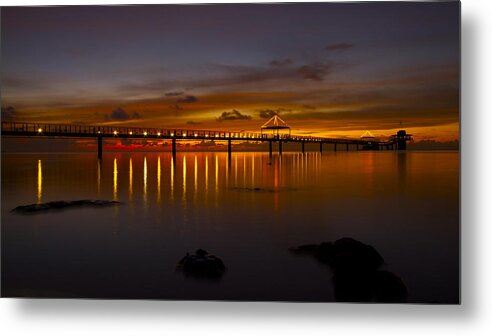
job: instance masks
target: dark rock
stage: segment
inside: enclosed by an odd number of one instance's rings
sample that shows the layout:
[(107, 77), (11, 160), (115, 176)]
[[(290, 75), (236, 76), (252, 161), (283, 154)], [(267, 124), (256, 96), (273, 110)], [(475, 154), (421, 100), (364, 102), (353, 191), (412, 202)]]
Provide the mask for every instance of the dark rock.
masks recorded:
[(93, 207), (100, 207), (121, 204), (117, 201), (97, 200), (77, 200), (73, 201), (54, 201), (45, 203), (20, 206), (16, 207), (11, 211), (24, 214), (34, 213), (51, 210), (58, 210), (67, 208), (80, 207), (92, 206)]
[(401, 279), (392, 272), (384, 271), (381, 270), (376, 272), (373, 281), (376, 302), (392, 303), (405, 302), (407, 297), (407, 288)]
[(187, 252), (185, 256), (178, 262), (177, 269), (183, 271), (186, 276), (191, 276), (197, 278), (202, 278), (217, 279), (221, 277), (226, 270), (226, 268), (221, 258), (209, 254), (206, 250), (198, 249), (195, 254), (191, 255)]
[(394, 274), (388, 271), (378, 270), (384, 263), (383, 257), (371, 246), (351, 238), (342, 238), (333, 243), (329, 242), (324, 242), (318, 245), (314, 244), (304, 245), (288, 249), (293, 253), (298, 254), (311, 255), (320, 262), (330, 267), (334, 273), (333, 277), (333, 281), (335, 292), (335, 300), (343, 302), (406, 302), (407, 292), (406, 286), (400, 278)]

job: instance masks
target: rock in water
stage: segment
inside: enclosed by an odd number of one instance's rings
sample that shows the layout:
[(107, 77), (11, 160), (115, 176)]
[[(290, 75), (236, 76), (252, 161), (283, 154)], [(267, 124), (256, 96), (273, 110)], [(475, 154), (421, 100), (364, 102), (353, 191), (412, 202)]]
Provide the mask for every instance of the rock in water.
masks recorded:
[(116, 205), (121, 203), (117, 201), (99, 200), (76, 200), (74, 201), (54, 201), (45, 203), (25, 205), (16, 207), (11, 211), (25, 214), (34, 213), (51, 210), (56, 210), (68, 208), (92, 206), (93, 207), (101, 207), (111, 205)]
[(329, 266), (333, 272), (333, 281), (335, 292), (335, 300), (343, 302), (406, 302), (407, 292), (407, 288), (401, 279), (393, 273), (378, 269), (383, 265), (384, 260), (374, 247), (351, 238), (342, 238), (333, 243), (329, 242), (323, 242), (320, 244), (315, 244), (303, 245), (288, 249), (293, 253), (313, 256), (320, 262)]
[(217, 279), (221, 277), (226, 270), (226, 268), (221, 258), (214, 255), (210, 255), (207, 251), (202, 249), (197, 249), (195, 254), (191, 255), (187, 252), (185, 256), (178, 262), (177, 269), (183, 271), (186, 276), (191, 276), (197, 278), (202, 278)]

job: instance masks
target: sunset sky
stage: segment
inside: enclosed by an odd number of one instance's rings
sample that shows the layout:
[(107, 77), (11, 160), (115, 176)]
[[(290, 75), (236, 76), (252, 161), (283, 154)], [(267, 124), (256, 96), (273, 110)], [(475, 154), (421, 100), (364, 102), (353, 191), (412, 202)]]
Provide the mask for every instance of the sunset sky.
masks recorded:
[(459, 138), (459, 2), (419, 3), (347, 3), (131, 6), (18, 7), (1, 9), (1, 64), (2, 120), (63, 123), (110, 124), (172, 128), (246, 130), (256, 131), (273, 113), (277, 113), (291, 125), (293, 134), (359, 137), (366, 129), (377, 135), (391, 135), (402, 125), (419, 140), (453, 141)]

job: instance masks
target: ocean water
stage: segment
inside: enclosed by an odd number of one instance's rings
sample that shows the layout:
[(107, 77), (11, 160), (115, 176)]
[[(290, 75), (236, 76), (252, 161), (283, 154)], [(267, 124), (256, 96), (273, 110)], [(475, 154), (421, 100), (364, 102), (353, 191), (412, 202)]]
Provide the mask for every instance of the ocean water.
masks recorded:
[[(174, 161), (170, 153), (105, 153), (101, 164), (95, 154), (2, 154), (1, 216), (2, 232), (2, 296), (164, 299), (335, 301), (331, 270), (312, 258), (295, 256), (288, 252), (288, 247), (350, 237), (374, 246), (385, 259), (384, 268), (398, 275), (408, 287), (408, 302), (455, 303), (459, 301), (459, 152), (406, 152), (368, 152), (286, 153), (269, 158), (268, 153), (233, 153), (229, 161), (226, 153), (179, 153)], [(193, 252), (200, 247), (221, 257), (229, 269), (219, 281), (189, 278), (176, 269), (177, 262), (187, 251)], [(79, 199), (100, 199), (121, 201), (121, 205), (102, 208), (81, 208), (26, 215), (11, 212), (17, 205)]]

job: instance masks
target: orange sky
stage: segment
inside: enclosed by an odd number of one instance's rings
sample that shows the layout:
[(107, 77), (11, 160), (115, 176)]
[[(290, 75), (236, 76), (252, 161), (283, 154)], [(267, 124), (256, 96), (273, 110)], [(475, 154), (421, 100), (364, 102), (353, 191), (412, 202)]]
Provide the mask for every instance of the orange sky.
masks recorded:
[[(2, 120), (34, 122), (66, 123), (241, 131), (256, 131), (274, 113), (279, 114), (292, 128), (292, 133), (317, 136), (358, 137), (366, 130), (383, 137), (394, 134), (401, 125), (418, 140), (452, 141), (459, 138), (459, 3), (428, 3), (372, 4), (369, 9), (361, 10), (361, 5), (321, 4), (245, 5), (240, 8), (232, 5), (202, 6), (112, 7), (4, 8), (1, 13), (2, 35)], [(257, 23), (252, 27), (248, 15)]]

